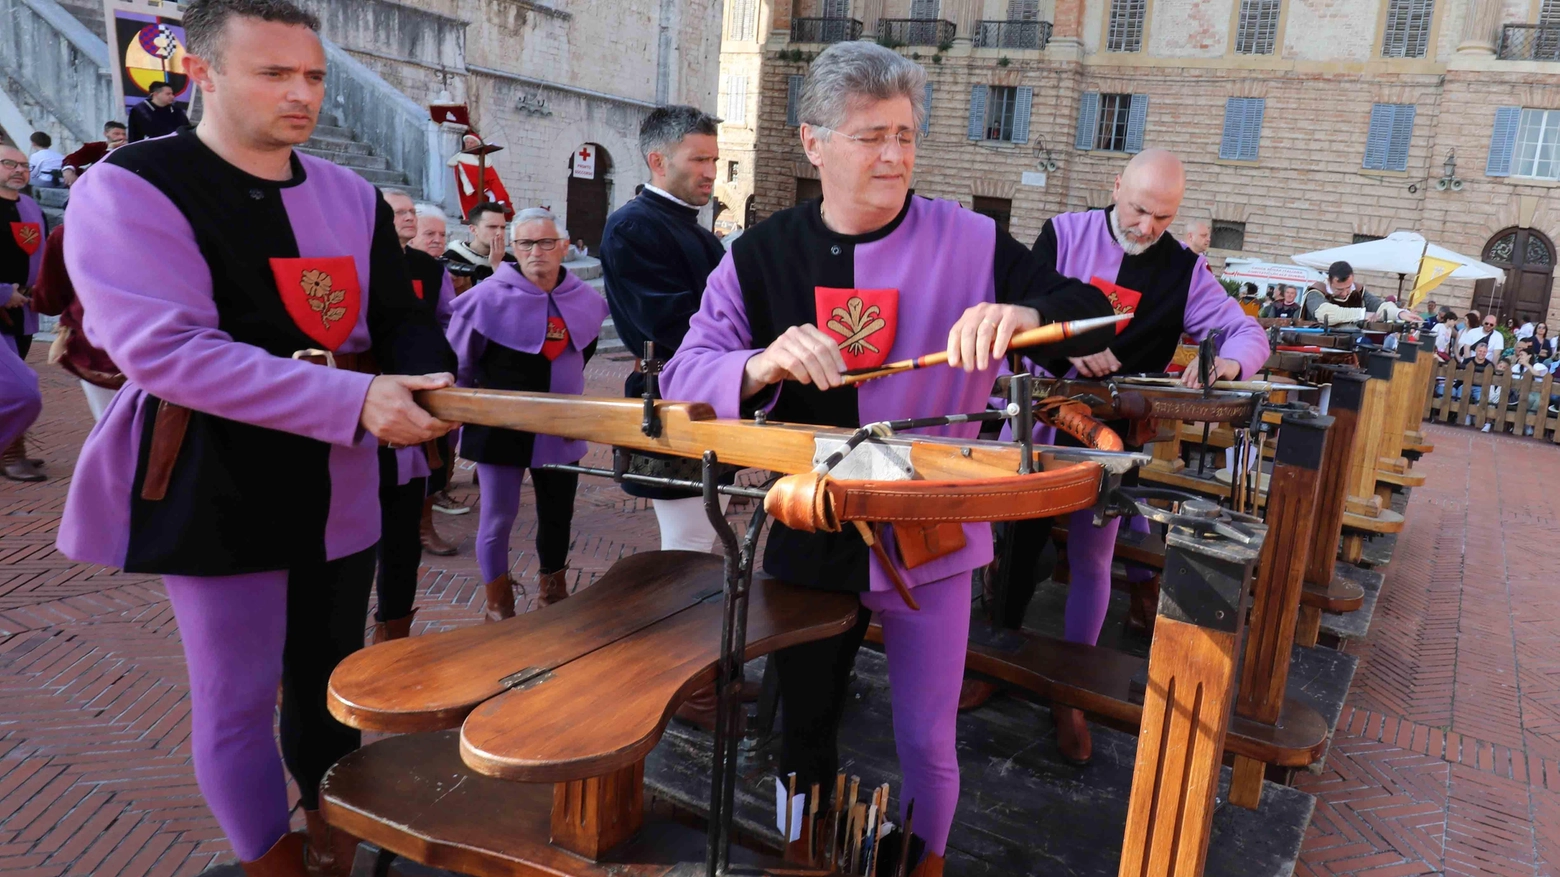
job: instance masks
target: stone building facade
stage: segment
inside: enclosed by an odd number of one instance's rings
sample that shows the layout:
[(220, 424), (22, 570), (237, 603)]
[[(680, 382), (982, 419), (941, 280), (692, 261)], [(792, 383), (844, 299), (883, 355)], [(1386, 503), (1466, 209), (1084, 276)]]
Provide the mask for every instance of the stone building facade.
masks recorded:
[[(1182, 215), (1215, 224), (1214, 263), (1234, 255), (1284, 261), (1291, 255), (1410, 229), (1454, 250), (1509, 267), (1507, 283), (1480, 285), (1450, 281), (1433, 297), (1445, 304), (1560, 319), (1560, 297), (1551, 296), (1560, 210), (1553, 197), (1560, 185), (1560, 3), (1555, 0), (880, 0), (759, 0), (769, 30), (762, 46), (762, 86), (754, 118), (752, 176), (727, 185), (733, 196), (751, 186), (759, 219), (816, 190), (815, 175), (801, 151), (788, 99), (811, 57), (839, 38), (876, 39), (923, 63), (930, 75), (930, 122), (917, 159), (916, 189), (997, 216), (1021, 241), (1031, 242), (1048, 216), (1108, 203), (1114, 176), (1134, 151), (1151, 145), (1171, 148), (1187, 162), (1190, 183)], [(1375, 289), (1396, 290), (1395, 276), (1365, 278)], [(728, 40), (725, 59), (739, 57)]]

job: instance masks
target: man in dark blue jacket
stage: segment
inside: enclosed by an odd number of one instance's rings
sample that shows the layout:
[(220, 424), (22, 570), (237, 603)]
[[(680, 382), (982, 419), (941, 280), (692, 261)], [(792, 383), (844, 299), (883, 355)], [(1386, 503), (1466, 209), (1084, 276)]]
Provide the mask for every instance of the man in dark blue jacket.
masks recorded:
[[(674, 105), (652, 110), (640, 127), (639, 144), (652, 178), (637, 196), (607, 218), (599, 251), (610, 309), (619, 336), (635, 356), (644, 356), (647, 341), (653, 344), (653, 357), (665, 363), (676, 353), (700, 304), (708, 277), (726, 253), (714, 233), (698, 224), (698, 210), (710, 201), (716, 176), (718, 119), (690, 106)], [(689, 492), (624, 483), (628, 494), (652, 500), (660, 529), (662, 550), (712, 551), (717, 537), (704, 511), (702, 497)], [(638, 474), (698, 480), (699, 461), (634, 453), (628, 471)], [(712, 686), (693, 696), (676, 714), (681, 719), (713, 730), (716, 697)], [(625, 380), (625, 396), (636, 397), (643, 394), (646, 380), (638, 367)]]
[[(707, 278), (724, 255), (724, 247), (711, 231), (698, 225), (698, 210), (710, 201), (716, 176), (718, 120), (691, 106), (673, 105), (652, 110), (641, 125), (639, 143), (652, 178), (639, 194), (607, 219), (600, 248), (608, 301), (616, 329), (630, 352), (642, 357), (646, 342), (652, 342), (656, 359), (667, 362), (680, 346), (692, 315), (699, 309)], [(700, 497), (681, 491), (624, 485), (631, 495), (653, 499), (661, 533), (661, 549), (712, 550), (715, 534), (706, 517)], [(673, 477), (697, 477), (697, 462), (635, 455), (630, 471)], [(625, 380), (625, 395), (635, 398), (644, 392), (644, 376), (638, 369)]]

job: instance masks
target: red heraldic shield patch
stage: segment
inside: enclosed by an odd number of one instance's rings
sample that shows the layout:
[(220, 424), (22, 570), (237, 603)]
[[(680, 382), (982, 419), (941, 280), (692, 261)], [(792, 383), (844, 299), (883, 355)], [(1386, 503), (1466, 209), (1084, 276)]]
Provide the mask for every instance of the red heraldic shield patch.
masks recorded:
[(879, 366), (886, 361), (896, 336), (898, 320), (898, 289), (848, 289), (815, 287), (816, 325), (836, 341), (847, 369), (871, 368)]
[[(1089, 282), (1100, 290), (1107, 296), (1116, 315), (1134, 313), (1142, 297), (1141, 293), (1094, 276)], [(1115, 328), (1115, 333), (1120, 335), (1130, 323), (1119, 323)]]
[(549, 315), (544, 343), (540, 352), (550, 361), (556, 360), (558, 356), (562, 354), (569, 344), (569, 335), (566, 323), (561, 317)]
[(424, 290), (423, 281), (419, 279), (412, 279), (412, 285), (414, 293), (419, 300), (424, 299)]
[(30, 257), (36, 253), (43, 241), (43, 236), (40, 224), (31, 222), (12, 222), (10, 225), (13, 238), (16, 244)]
[(315, 257), (311, 258), (271, 258), (270, 263), (280, 296), (289, 315), (300, 329), (323, 347), (334, 352), (346, 341), (357, 322), (361, 307), (361, 291), (354, 258), (350, 257)]

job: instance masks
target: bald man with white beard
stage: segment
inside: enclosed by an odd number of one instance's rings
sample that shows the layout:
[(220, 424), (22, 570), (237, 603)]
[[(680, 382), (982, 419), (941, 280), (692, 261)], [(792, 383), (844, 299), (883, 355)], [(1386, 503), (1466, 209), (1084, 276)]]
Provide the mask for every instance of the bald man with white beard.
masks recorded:
[[(1167, 231), (1175, 220), (1185, 194), (1186, 178), (1181, 161), (1166, 149), (1150, 149), (1136, 155), (1116, 179), (1110, 208), (1057, 215), (1046, 222), (1033, 248), (1037, 263), (1104, 290), (1118, 313), (1133, 311), (1137, 318), (1119, 329), (1115, 341), (1103, 351), (1088, 356), (1024, 362), (1035, 374), (1044, 376), (1102, 378), (1112, 375), (1163, 371), (1169, 366), (1184, 332), (1199, 340), (1218, 332), (1214, 379), (1228, 381), (1251, 376), (1264, 365), (1270, 350), (1259, 323), (1244, 313), (1207, 268), (1205, 257), (1175, 240)], [(1090, 511), (1072, 516), (1069, 523), (1070, 586), (1065, 619), (1065, 638), (1072, 642), (1096, 644), (1110, 596), (1110, 570), (1120, 518), (1096, 529)], [(1019, 627), (1034, 589), (1033, 570), (1050, 532), (1047, 519), (1015, 524), (1013, 561), (1001, 618), (1008, 627)], [(1080, 710), (1058, 706), (1054, 710), (1062, 754), (1077, 763), (1086, 763), (1092, 753), (1087, 724)], [(1182, 384), (1200, 388), (1196, 361), (1185, 368)], [(1146, 520), (1132, 517), (1134, 529), (1146, 530)], [(1053, 440), (1068, 443), (1066, 435)]]

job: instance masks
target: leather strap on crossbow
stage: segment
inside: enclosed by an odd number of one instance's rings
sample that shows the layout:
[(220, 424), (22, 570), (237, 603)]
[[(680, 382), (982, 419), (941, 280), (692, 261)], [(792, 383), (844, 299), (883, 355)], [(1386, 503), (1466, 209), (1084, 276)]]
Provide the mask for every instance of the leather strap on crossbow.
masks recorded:
[(992, 479), (953, 481), (863, 481), (837, 480), (809, 472), (782, 477), (771, 487), (765, 500), (765, 509), (776, 521), (801, 532), (839, 532), (842, 522), (861, 521), (931, 524), (951, 522), (987, 522), (1049, 517), (1093, 506), (1097, 498), (1102, 472), (1098, 463), (1082, 462), (1050, 471)]
[(1039, 420), (1075, 438), (1085, 446), (1096, 450), (1111, 451), (1122, 451), (1124, 447), (1122, 439), (1104, 423), (1097, 419), (1089, 407), (1081, 402), (1061, 397), (1050, 397), (1035, 406), (1035, 414)]

